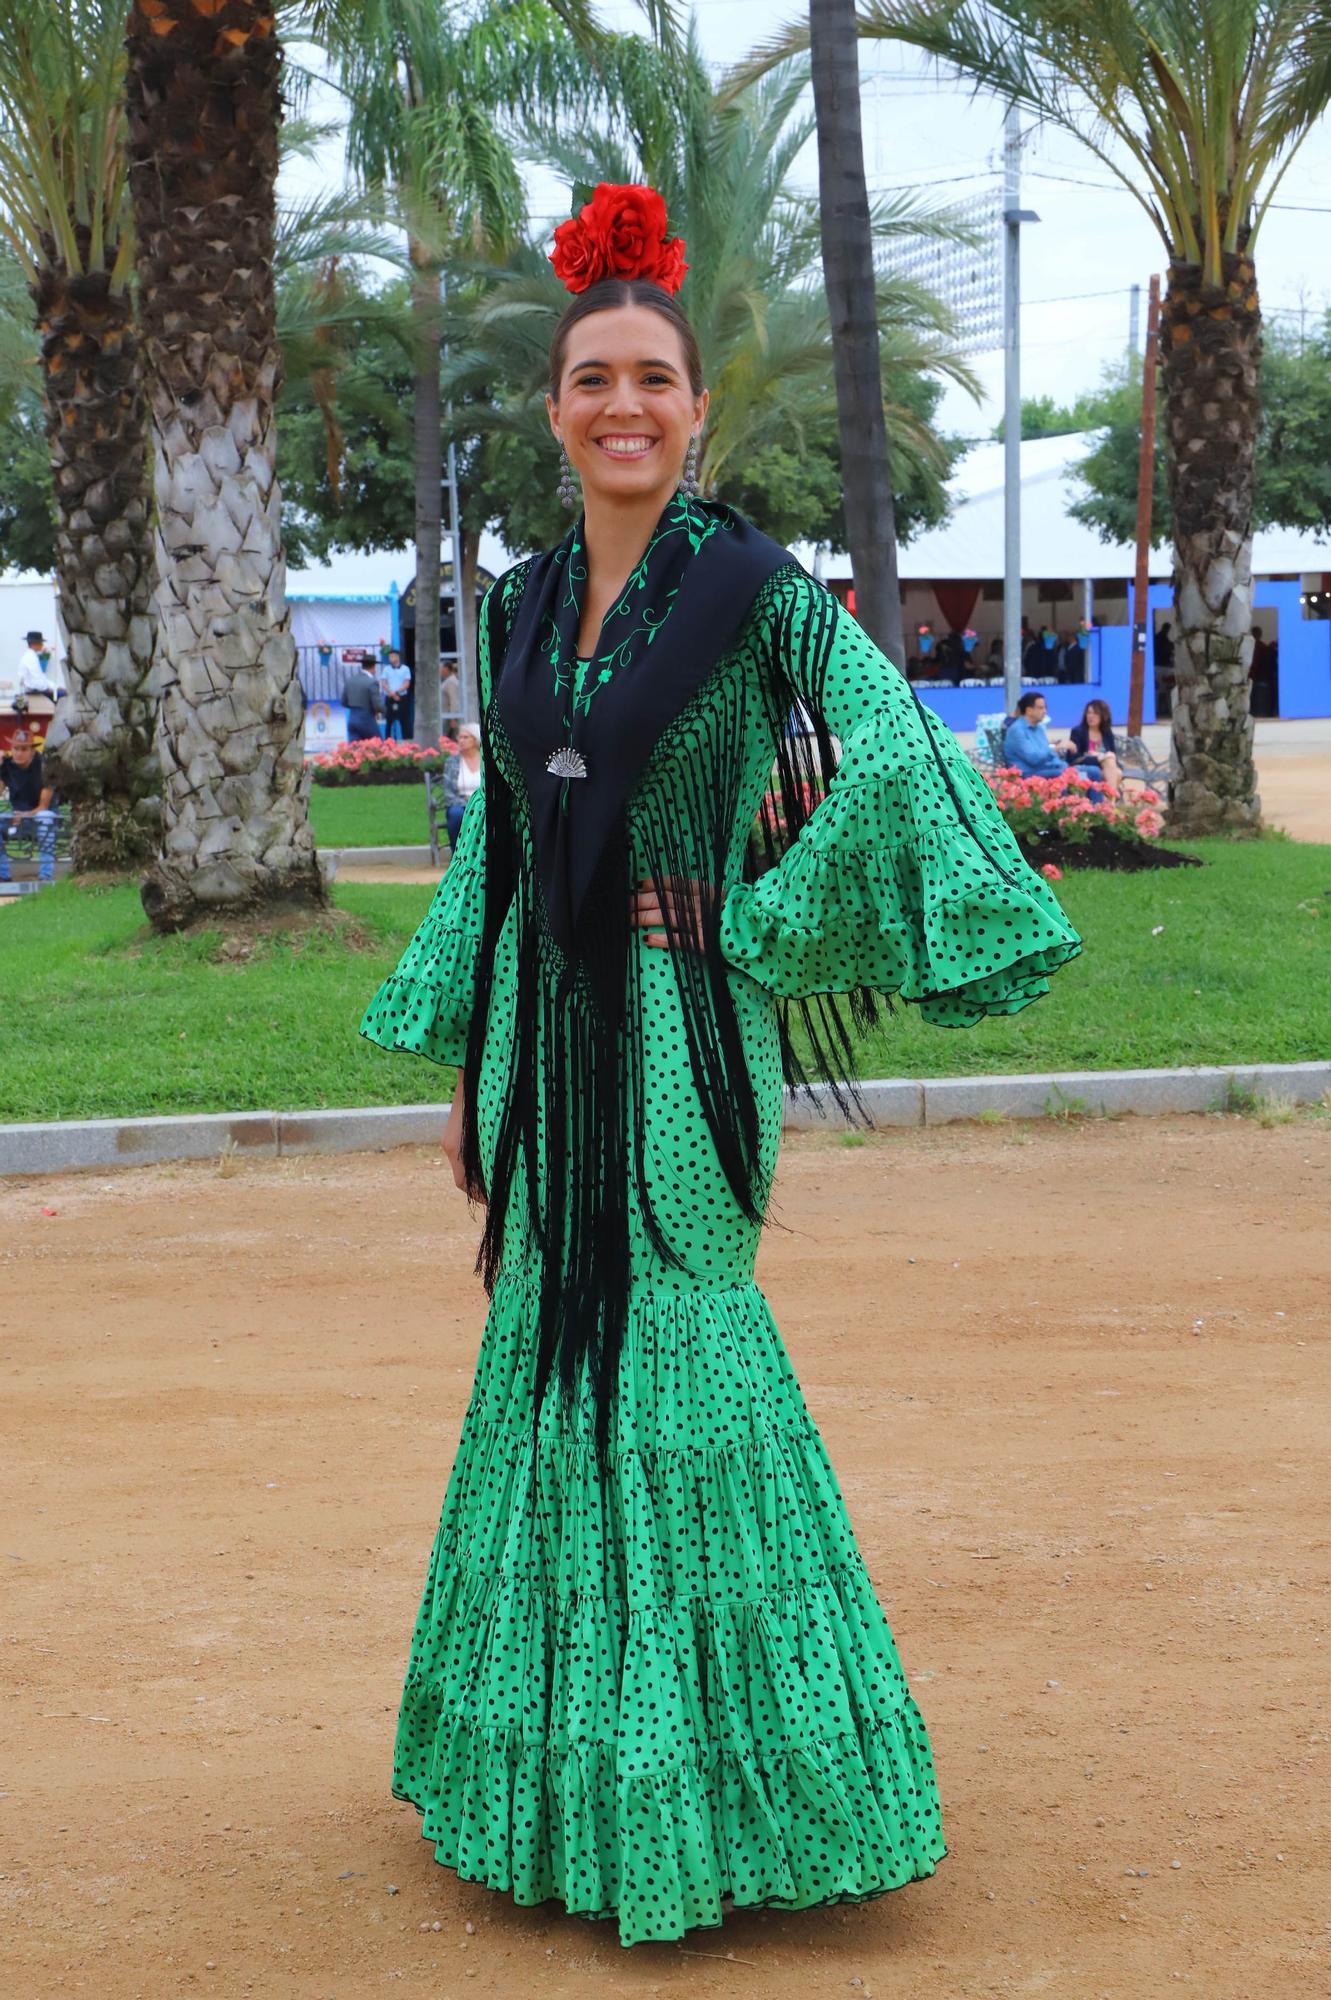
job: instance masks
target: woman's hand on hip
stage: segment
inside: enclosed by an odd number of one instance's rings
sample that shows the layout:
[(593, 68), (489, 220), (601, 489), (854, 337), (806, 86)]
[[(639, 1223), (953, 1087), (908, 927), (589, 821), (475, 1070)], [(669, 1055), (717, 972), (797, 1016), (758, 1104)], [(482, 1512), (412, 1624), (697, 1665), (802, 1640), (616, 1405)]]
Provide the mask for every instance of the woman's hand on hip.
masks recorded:
[(703, 923), (703, 898), (708, 885), (684, 878), (664, 877), (660, 896), (650, 879), (640, 882), (630, 896), (630, 920), (632, 925), (647, 930), (645, 944), (659, 949), (668, 948), (671, 932), (683, 942), (699, 950), (704, 948)]

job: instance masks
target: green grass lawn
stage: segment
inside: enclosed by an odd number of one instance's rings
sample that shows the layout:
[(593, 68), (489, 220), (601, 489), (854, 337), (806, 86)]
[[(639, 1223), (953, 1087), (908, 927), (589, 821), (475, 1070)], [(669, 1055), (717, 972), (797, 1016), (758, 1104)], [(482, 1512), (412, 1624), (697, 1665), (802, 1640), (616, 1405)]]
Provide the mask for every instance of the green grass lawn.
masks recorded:
[[(148, 933), (134, 888), (85, 888), (71, 881), (0, 911), (5, 1027), (0, 1122), (253, 1108), (285, 1109), (437, 1101), (451, 1094), (453, 1070), (374, 1048), (356, 1035), (359, 1014), (429, 904), (428, 889), (396, 885), (339, 884), (335, 900), (359, 921), (363, 947), (321, 937), (267, 941), (243, 964), (218, 960), (216, 933), (160, 940)], [(1054, 979), (1050, 994), (1018, 1014), (963, 1031), (929, 1028), (903, 1007), (863, 1052), (868, 1077), (1322, 1059), (1331, 1056), (1331, 848), (1276, 839), (1247, 844), (1197, 843), (1209, 866), (1129, 875), (1069, 874), (1057, 889), (1087, 948)]]
[[(310, 817), (318, 846), (325, 848), (427, 844), (428, 824), (423, 779), (413, 783), (354, 787), (311, 786)], [(440, 821), (441, 837), (446, 838), (441, 812)]]

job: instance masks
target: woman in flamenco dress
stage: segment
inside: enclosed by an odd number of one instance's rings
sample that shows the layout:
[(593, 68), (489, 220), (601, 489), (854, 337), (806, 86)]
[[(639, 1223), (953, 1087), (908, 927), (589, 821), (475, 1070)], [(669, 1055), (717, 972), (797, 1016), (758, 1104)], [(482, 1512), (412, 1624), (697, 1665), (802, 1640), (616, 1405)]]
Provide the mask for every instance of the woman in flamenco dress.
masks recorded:
[(687, 264), (654, 190), (606, 185), (556, 234), (555, 267), (574, 296), (553, 338), (548, 408), (576, 521), (560, 545), (507, 571), (487, 594), (477, 634), (485, 777), (425, 920), (364, 1013), (365, 1037), (458, 1068), (444, 1143), (458, 1184), (486, 1212), (477, 1265), (490, 1300), (476, 1370), (415, 1623), (396, 1734), (391, 1793), (416, 1807), (437, 1859), (467, 1880), (617, 1924), (620, 1943), (675, 1939), (740, 1907), (795, 1909), (868, 1899), (932, 1874), (946, 1851), (931, 1747), (823, 1443), (753, 1270), (776, 1163), (785, 1087), (822, 1087), (863, 1118), (852, 1043), (898, 997), (944, 1028), (1024, 1008), (1081, 946), (1048, 886), (1025, 862), (981, 779), (949, 733), (830, 592), (736, 511), (697, 495), (695, 465), (708, 404), (696, 340), (676, 297)]

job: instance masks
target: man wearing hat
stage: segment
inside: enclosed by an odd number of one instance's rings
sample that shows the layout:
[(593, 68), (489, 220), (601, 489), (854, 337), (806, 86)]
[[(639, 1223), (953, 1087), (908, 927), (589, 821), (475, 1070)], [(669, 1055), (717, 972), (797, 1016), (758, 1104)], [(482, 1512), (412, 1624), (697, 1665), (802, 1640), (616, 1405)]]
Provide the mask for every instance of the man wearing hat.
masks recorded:
[(34, 833), (38, 843), (38, 881), (53, 883), (57, 824), (56, 814), (51, 809), (52, 787), (44, 782), (41, 756), (36, 750), (31, 732), (22, 726), (11, 737), (9, 754), (0, 759), (0, 782), (8, 796), (8, 809), (0, 809), (0, 883), (12, 880), (7, 843), (11, 832)]
[(38, 629), (25, 634), (25, 649), (19, 661), (18, 686), (21, 692), (45, 694), (54, 701), (67, 691), (62, 671), (57, 664), (54, 652), (47, 648), (43, 635)]

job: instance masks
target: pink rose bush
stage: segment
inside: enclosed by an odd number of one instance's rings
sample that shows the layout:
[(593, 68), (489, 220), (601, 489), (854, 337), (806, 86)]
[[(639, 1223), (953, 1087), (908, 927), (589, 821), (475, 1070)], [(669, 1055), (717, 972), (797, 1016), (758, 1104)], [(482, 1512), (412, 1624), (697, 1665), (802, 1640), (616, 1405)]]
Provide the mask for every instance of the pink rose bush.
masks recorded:
[(307, 756), (305, 762), (315, 784), (338, 786), (398, 783), (418, 783), (425, 772), (442, 773), (446, 757), (457, 752), (457, 743), (453, 738), (441, 737), (437, 746), (387, 739), (372, 738), (340, 745), (331, 750)]
[(1012, 767), (1001, 767), (984, 775), (1007, 822), (1018, 838), (1031, 843), (1048, 834), (1069, 842), (1085, 842), (1098, 828), (1124, 840), (1156, 840), (1165, 828), (1159, 793), (1148, 787), (1093, 801), (1087, 796), (1094, 781), (1089, 774), (1071, 767), (1064, 773), (1048, 777), (1027, 777)]

